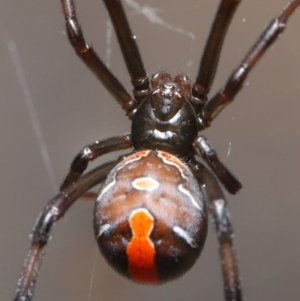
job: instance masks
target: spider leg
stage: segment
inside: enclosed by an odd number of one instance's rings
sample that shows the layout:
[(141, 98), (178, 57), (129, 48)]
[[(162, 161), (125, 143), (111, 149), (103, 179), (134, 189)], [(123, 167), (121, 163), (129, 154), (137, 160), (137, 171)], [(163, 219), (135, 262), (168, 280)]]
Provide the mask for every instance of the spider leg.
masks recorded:
[(217, 68), (222, 47), (224, 39), (233, 16), (241, 0), (221, 0), (219, 7), (217, 12), (208, 38), (205, 47), (200, 63), (197, 77), (192, 89), (192, 93), (191, 100), (196, 106), (196, 110), (200, 111), (203, 107), (207, 100), (207, 95), (211, 88)]
[(123, 56), (125, 62), (134, 88), (133, 91), (135, 98), (138, 102), (142, 101), (145, 97), (149, 95), (150, 91), (149, 82), (142, 60), (141, 55), (136, 42), (136, 38), (132, 32), (123, 7), (121, 1), (117, 0), (103, 0), (106, 6), (113, 24)]
[(104, 86), (111, 94), (126, 112), (129, 118), (133, 117), (132, 116), (132, 111), (137, 107), (137, 103), (133, 101), (129, 93), (128, 93), (120, 82), (105, 65), (90, 45), (87, 44), (85, 40), (79, 23), (76, 14), (75, 3), (71, 0), (61, 0), (61, 1), (66, 22), (66, 29), (68, 34), (69, 40), (74, 49), (76, 53), (89, 68), (98, 78)]
[(195, 153), (203, 158), (203, 159), (208, 165), (220, 181), (223, 184), (227, 191), (233, 194), (237, 193), (242, 187), (241, 183), (227, 168), (219, 159), (217, 154), (213, 148), (205, 137), (200, 134), (194, 142), (193, 146)]
[(199, 115), (199, 119), (200, 127), (203, 129), (209, 126), (212, 121), (228, 104), (232, 102), (234, 98), (240, 90), (249, 73), (261, 57), (270, 47), (280, 35), (282, 33), (289, 18), (300, 4), (300, 0), (295, 0), (290, 2), (280, 15), (271, 21), (267, 28), (263, 32), (254, 45), (242, 61), (238, 67), (232, 74), (228, 80), (224, 88), (219, 91), (215, 96), (206, 103), (202, 111)]
[(91, 191), (89, 191), (87, 192), (82, 195), (81, 194), (80, 200), (87, 201), (95, 201), (98, 195), (98, 193)]
[(94, 143), (86, 146), (76, 156), (71, 164), (70, 169), (63, 182), (60, 187), (60, 191), (64, 191), (67, 187), (75, 183), (80, 178), (87, 167), (88, 163), (101, 156), (107, 153), (119, 150), (123, 150), (132, 147), (131, 136), (130, 134), (124, 134), (123, 136), (110, 138), (100, 141)]
[(225, 299), (227, 301), (242, 301), (243, 299), (241, 285), (241, 281), (239, 273), (235, 249), (234, 250), (233, 239), (234, 235), (226, 200), (217, 180), (211, 173), (211, 172), (198, 162), (192, 162), (190, 167), (200, 186), (204, 188), (203, 190), (205, 194), (209, 211), (212, 216), (213, 223), (216, 230), (219, 243), (219, 250), (221, 261), (223, 275)]
[(18, 282), (14, 301), (31, 301), (33, 294), (35, 285), (40, 268), (43, 254), (44, 254), (46, 246), (50, 237), (53, 226), (66, 212), (75, 201), (84, 193), (94, 186), (102, 182), (113, 167), (122, 160), (121, 156), (119, 159), (109, 162), (98, 167), (88, 173), (78, 180), (75, 184), (68, 187), (62, 192), (49, 201), (40, 214), (33, 230), (31, 237), (31, 245), (27, 256)]

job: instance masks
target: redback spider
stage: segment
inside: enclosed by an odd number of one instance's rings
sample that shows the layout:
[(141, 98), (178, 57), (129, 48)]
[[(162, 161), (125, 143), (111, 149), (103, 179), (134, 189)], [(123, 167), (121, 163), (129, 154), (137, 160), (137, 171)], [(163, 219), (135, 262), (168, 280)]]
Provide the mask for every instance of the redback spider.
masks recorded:
[[(208, 51), (202, 62), (212, 61), (206, 70), (200, 68), (196, 86), (191, 89), (187, 77), (176, 77), (172, 79), (167, 73), (156, 73), (151, 80), (151, 92), (139, 59), (134, 64), (128, 63), (132, 59), (136, 60), (135, 45), (129, 45), (131, 33), (127, 31), (120, 33), (121, 37), (127, 36), (124, 43), (120, 42), (128, 69), (133, 78), (135, 100), (131, 99), (117, 81), (111, 84), (112, 80), (106, 81), (110, 74), (103, 67), (94, 55), (86, 57), (85, 54), (90, 54), (91, 49), (78, 49), (86, 43), (79, 44), (78, 35), (74, 35), (72, 28), (78, 30), (75, 15), (71, 21), (72, 6), (63, 0), (67, 22), (69, 37), (78, 54), (101, 79), (122, 106), (133, 123), (131, 134), (98, 142), (85, 148), (74, 160), (70, 172), (61, 186), (61, 193), (48, 203), (38, 220), (32, 236), (33, 240), (31, 249), (19, 282), (16, 300), (30, 300), (41, 253), (49, 237), (52, 224), (59, 219), (74, 201), (94, 185), (103, 183), (95, 207), (95, 234), (102, 252), (112, 266), (127, 277), (138, 282), (157, 284), (177, 277), (189, 268), (200, 254), (206, 236), (206, 206), (213, 217), (221, 247), (222, 266), (224, 275), (226, 300), (238, 300), (242, 299), (235, 255), (232, 245), (232, 231), (224, 197), (216, 178), (220, 181), (230, 193), (236, 193), (241, 187), (239, 182), (220, 161), (204, 136), (197, 136), (198, 131), (208, 127), (219, 111), (232, 100), (245, 80), (240, 75), (245, 68), (238, 68), (234, 75), (237, 85), (231, 79), (223, 92), (219, 93), (207, 102), (207, 96), (215, 70), (212, 66), (218, 61), (218, 52), (213, 54), (212, 48), (222, 49), (208, 42), (207, 47)], [(88, 161), (107, 152), (133, 147), (133, 154), (123, 156), (116, 160), (105, 164), (81, 177)], [(122, 13), (116, 1), (105, 1), (111, 11), (117, 14), (116, 20), (120, 22)], [(295, 0), (281, 15), (282, 19), (290, 15), (300, 2)], [(114, 200), (123, 200), (125, 197), (130, 208), (123, 209), (119, 217), (120, 204), (114, 204)], [(229, 9), (229, 16), (235, 9), (237, 1), (223, 1), (222, 4)], [(195, 160), (195, 155), (201, 156), (212, 171)], [(215, 28), (222, 31), (226, 26), (218, 21)], [(122, 186), (124, 181), (130, 179), (125, 186), (131, 188), (127, 190)], [(127, 27), (124, 23), (116, 27), (121, 30)], [(106, 209), (112, 205), (116, 206), (116, 210)], [(129, 177), (127, 171), (134, 172)], [(173, 199), (169, 204), (163, 202)], [(202, 192), (207, 197), (205, 202)], [(218, 37), (221, 44), (220, 31)], [(224, 21), (229, 22), (228, 16)], [(161, 204), (157, 207), (158, 199)]]

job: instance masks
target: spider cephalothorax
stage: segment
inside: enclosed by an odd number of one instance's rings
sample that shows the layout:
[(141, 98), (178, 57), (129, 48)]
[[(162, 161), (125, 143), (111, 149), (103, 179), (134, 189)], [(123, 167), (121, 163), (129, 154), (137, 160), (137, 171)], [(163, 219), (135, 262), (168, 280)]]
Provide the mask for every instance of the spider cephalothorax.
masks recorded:
[[(133, 145), (136, 150), (145, 149), (159, 149), (170, 153), (178, 157), (185, 162), (193, 156), (193, 144), (198, 132), (197, 116), (188, 98), (191, 87), (187, 86), (188, 79), (186, 79), (185, 87), (180, 81), (181, 77), (177, 76), (173, 82), (167, 73), (157, 73), (153, 75), (151, 82), (153, 89), (147, 98), (139, 106), (133, 119), (131, 131)], [(160, 80), (157, 78), (163, 78)]]

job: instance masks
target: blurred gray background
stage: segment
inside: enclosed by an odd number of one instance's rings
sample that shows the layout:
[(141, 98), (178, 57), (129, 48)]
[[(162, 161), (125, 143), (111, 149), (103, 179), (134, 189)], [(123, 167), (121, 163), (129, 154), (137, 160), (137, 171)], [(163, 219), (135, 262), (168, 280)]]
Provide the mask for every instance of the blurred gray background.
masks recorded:
[[(64, 22), (59, 1), (27, 1), (1, 0), (0, 5), (0, 142), (0, 195), (0, 300), (11, 300), (29, 243), (28, 237), (38, 214), (46, 202), (53, 196), (73, 157), (83, 146), (91, 142), (129, 131), (130, 125), (122, 111), (93, 75), (76, 56), (65, 35)], [(236, 243), (246, 300), (300, 300), (300, 239), (299, 232), (300, 194), (299, 187), (300, 165), (299, 155), (300, 151), (300, 56), (300, 10), (290, 20), (285, 32), (253, 71), (235, 102), (226, 109), (205, 133), (225, 163), (243, 182), (244, 187), (237, 196), (228, 196), (236, 237)], [(211, 227), (203, 255), (191, 271), (179, 280), (160, 287), (149, 287), (136, 285), (121, 277), (108, 267), (99, 253), (93, 236), (92, 223), (92, 202), (80, 202), (76, 204), (56, 226), (40, 274), (34, 300), (96, 300), (100, 301), (197, 300), (224, 300), (215, 233)], [(159, 69), (165, 69), (173, 74), (184, 72), (194, 79), (205, 41), (219, 0), (176, 0), (156, 1), (135, 0), (124, 4), (141, 50), (147, 72), (151, 74)], [(229, 30), (212, 94), (220, 88), (265, 26), (286, 4), (288, 0), (243, 0)], [(77, 0), (79, 18), (87, 40), (110, 65), (112, 69), (130, 91), (129, 80), (114, 35), (109, 39), (110, 28), (107, 24), (107, 14), (100, 0)], [(49, 165), (53, 172), (52, 181), (43, 159), (33, 125), (41, 130), (50, 161)], [(142, 12), (141, 8), (152, 8), (159, 19), (154, 24)], [(102, 162), (114, 157), (114, 153), (96, 162)], [(29, 95), (33, 105), (28, 111)], [(29, 91), (24, 85), (26, 81)]]

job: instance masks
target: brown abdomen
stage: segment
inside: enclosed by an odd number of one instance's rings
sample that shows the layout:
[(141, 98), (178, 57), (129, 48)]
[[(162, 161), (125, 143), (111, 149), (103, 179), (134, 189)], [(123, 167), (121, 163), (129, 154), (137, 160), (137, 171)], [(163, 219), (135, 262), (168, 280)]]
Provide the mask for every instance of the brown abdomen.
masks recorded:
[(175, 157), (165, 152), (147, 150), (138, 152), (129, 156), (117, 165), (110, 173), (100, 192), (95, 205), (94, 218), (95, 235), (100, 249), (109, 264), (125, 277), (137, 282), (149, 284), (159, 284), (178, 277), (187, 271), (194, 263), (200, 254), (205, 241), (207, 230), (207, 217), (205, 203), (202, 194), (196, 181), (188, 167)]

